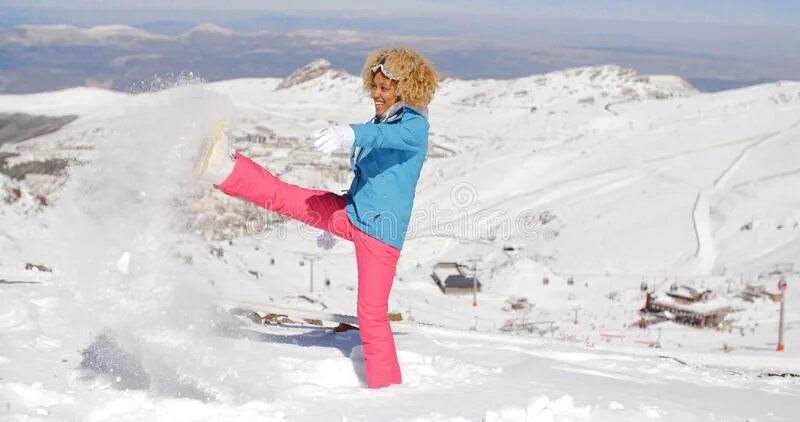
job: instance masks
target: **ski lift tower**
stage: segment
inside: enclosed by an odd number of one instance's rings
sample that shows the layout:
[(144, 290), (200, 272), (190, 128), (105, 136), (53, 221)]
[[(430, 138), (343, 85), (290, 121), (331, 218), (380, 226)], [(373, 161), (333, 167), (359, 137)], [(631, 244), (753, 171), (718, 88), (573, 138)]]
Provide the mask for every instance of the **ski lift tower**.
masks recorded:
[(473, 302), (472, 306), (477, 308), (477, 298), (478, 284), (477, 279), (478, 263), (482, 259), (479, 257), (472, 257), (465, 260), (469, 264), (462, 266), (471, 272), (472, 279), (473, 283)]
[(303, 261), (308, 261), (310, 265), (309, 266), (310, 273), (309, 274), (309, 292), (313, 294), (314, 284), (314, 262), (319, 259), (320, 259), (320, 255), (314, 254), (302, 254), (301, 266)]
[(787, 283), (784, 277), (781, 277), (778, 283), (778, 288), (781, 293), (780, 306), (779, 329), (779, 334), (777, 347), (777, 351), (780, 352), (784, 351), (783, 337), (784, 327), (784, 319), (785, 297), (787, 287)]

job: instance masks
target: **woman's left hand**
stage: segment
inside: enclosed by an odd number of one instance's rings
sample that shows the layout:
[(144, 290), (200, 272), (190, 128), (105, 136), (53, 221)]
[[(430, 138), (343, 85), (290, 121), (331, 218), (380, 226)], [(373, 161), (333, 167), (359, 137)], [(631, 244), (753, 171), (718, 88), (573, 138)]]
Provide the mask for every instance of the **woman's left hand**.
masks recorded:
[(311, 139), (313, 139), (315, 147), (320, 151), (324, 153), (331, 153), (337, 151), (350, 151), (355, 139), (355, 134), (352, 128), (348, 125), (342, 126), (333, 126), (320, 129), (311, 134)]

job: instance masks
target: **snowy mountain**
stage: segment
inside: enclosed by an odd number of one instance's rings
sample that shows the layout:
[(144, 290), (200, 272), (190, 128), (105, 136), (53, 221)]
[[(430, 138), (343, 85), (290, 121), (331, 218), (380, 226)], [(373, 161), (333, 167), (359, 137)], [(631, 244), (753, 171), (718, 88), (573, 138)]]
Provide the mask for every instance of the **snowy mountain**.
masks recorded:
[[(136, 28), (118, 25), (83, 28), (66, 25), (34, 25), (0, 28), (0, 49), (2, 53), (3, 71), (0, 75), (0, 93), (29, 93), (59, 90), (72, 87), (90, 86), (129, 92), (142, 92), (159, 89), (159, 78), (191, 73), (207, 80), (222, 80), (253, 76), (285, 76), (308, 60), (321, 54), (336, 56), (339, 50), (353, 47), (352, 35), (308, 32), (285, 34), (264, 31), (240, 34), (212, 24), (201, 24), (173, 36), (150, 33)], [(372, 38), (363, 40), (356, 46), (359, 50), (368, 51), (384, 41)]]
[(68, 25), (23, 25), (3, 30), (0, 34), (0, 45), (26, 47), (81, 46), (106, 46), (111, 43), (129, 46), (139, 42), (158, 40), (164, 41), (170, 38), (154, 34), (123, 25), (111, 25), (88, 28), (80, 28)]
[[(179, 414), (186, 420), (642, 420), (650, 417), (671, 420), (792, 420), (798, 393), (798, 301), (789, 286), (785, 353), (775, 353), (777, 304), (770, 299), (779, 277), (796, 278), (800, 248), (800, 209), (796, 201), (800, 83), (790, 81), (704, 95), (676, 76), (645, 76), (618, 66), (578, 68), (510, 80), (444, 80), (430, 108), (431, 149), (420, 180), (412, 221), (389, 307), (403, 316), (395, 329), (406, 384), (377, 392), (361, 388), (359, 336), (300, 324), (256, 326), (218, 312), (220, 303), (275, 305), (348, 314), (355, 310), (355, 268), (350, 245), (339, 241), (330, 252), (316, 247), (319, 234), (193, 183), (190, 168), (202, 135), (213, 120), (228, 120), (239, 149), (291, 183), (338, 192), (350, 184), (346, 155), (321, 156), (304, 138), (318, 127), (369, 120), (372, 107), (358, 79), (319, 59), (285, 78), (245, 79), (182, 86), (134, 96), (97, 89), (77, 89), (34, 95), (0, 96), (0, 115), (78, 116), (53, 132), (20, 141), (0, 141), (0, 278), (14, 283), (0, 283), (0, 325), (9, 338), (0, 349), (0, 393), (11, 419), (168, 420)], [(696, 329), (668, 321), (639, 328), (646, 290), (669, 307), (671, 284), (680, 292), (709, 291), (696, 312), (729, 309), (719, 329)], [(483, 285), (474, 307), (471, 296), (444, 296), (430, 277), (437, 262), (461, 262)], [(24, 269), (25, 263), (44, 264), (55, 271)], [(308, 281), (313, 257), (313, 293)]]

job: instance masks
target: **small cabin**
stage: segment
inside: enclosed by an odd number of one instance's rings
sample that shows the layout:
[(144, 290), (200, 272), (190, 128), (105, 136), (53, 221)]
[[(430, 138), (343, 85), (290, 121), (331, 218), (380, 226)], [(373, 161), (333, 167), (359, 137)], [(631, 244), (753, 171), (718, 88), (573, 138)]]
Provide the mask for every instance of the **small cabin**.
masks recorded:
[(463, 295), (472, 294), (474, 290), (481, 291), (482, 284), (473, 276), (466, 273), (465, 266), (456, 262), (440, 262), (433, 266), (431, 277), (444, 294), (449, 295)]
[[(736, 310), (730, 307), (723, 307), (714, 309), (698, 310), (694, 310), (684, 307), (657, 301), (649, 292), (646, 296), (645, 306), (639, 311), (642, 318), (648, 315), (654, 315), (660, 317), (651, 322), (658, 322), (666, 320), (670, 320), (676, 323), (699, 328), (717, 327), (721, 325), (727, 315)], [(648, 325), (643, 320), (639, 325), (643, 327)]]

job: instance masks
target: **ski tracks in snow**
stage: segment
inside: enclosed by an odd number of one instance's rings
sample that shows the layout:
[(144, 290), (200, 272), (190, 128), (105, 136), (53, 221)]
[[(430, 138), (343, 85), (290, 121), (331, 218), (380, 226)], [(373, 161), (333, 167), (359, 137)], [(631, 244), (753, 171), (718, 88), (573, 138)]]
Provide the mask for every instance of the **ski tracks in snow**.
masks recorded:
[(800, 126), (800, 120), (788, 127), (788, 128), (767, 134), (743, 148), (737, 156), (719, 175), (710, 187), (703, 188), (698, 191), (692, 211), (692, 219), (696, 240), (695, 258), (699, 272), (709, 274), (713, 271), (718, 253), (718, 249), (714, 236), (714, 228), (711, 215), (712, 209), (712, 201), (716, 193), (725, 189), (732, 178), (747, 159), (752, 150), (763, 145), (767, 142)]

